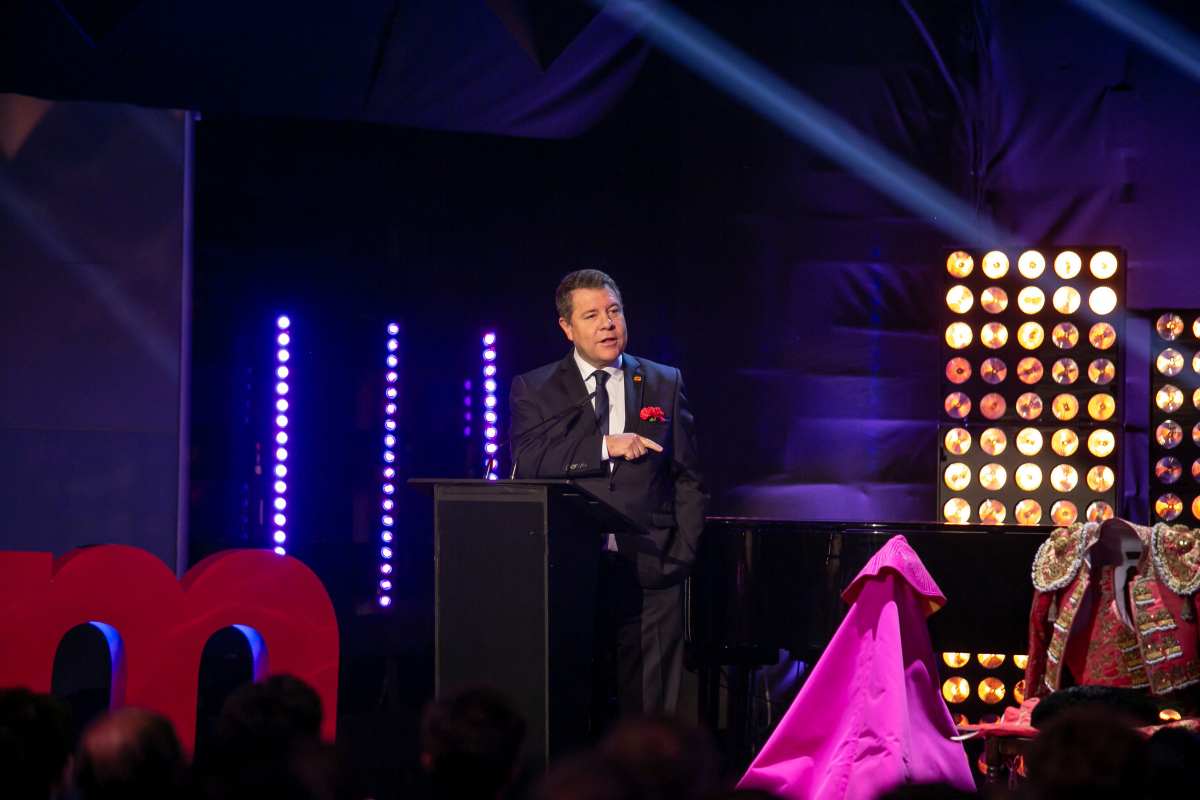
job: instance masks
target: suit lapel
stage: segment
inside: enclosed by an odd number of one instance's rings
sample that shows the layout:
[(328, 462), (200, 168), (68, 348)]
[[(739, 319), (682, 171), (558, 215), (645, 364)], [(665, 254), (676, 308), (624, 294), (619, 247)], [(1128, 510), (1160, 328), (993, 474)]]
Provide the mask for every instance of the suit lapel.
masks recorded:
[(630, 432), (641, 432), (642, 422), (640, 418), (645, 382), (646, 378), (640, 362), (634, 357), (628, 354), (624, 354), (623, 359), (625, 410), (626, 414), (625, 431)]
[[(571, 404), (582, 403), (589, 393), (574, 358), (573, 348), (560, 363), (555, 376), (555, 382), (561, 392), (565, 395), (566, 401), (563, 405), (564, 408)], [(553, 409), (550, 413), (555, 413)]]

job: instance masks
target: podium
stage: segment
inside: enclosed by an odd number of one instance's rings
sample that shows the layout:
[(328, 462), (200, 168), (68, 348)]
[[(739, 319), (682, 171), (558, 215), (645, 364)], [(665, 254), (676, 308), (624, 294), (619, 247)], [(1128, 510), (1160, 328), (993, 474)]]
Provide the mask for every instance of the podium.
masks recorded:
[(413, 479), (409, 483), (432, 491), (434, 506), (435, 629), (435, 692), (439, 697), (463, 687), (489, 685), (507, 694), (528, 722), (524, 755), (540, 766), (589, 742), (597, 575), (605, 532), (641, 532), (640, 526), (571, 480), (515, 480)]

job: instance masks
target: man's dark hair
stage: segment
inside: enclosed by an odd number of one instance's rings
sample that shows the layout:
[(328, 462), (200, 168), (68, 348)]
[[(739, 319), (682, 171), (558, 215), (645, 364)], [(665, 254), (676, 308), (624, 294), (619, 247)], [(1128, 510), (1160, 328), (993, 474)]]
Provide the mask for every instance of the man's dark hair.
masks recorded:
[(1071, 800), (1075, 798), (1094, 800), (1138, 798), (1145, 796), (1149, 774), (1149, 754), (1146, 742), (1134, 729), (1132, 723), (1108, 711), (1095, 708), (1082, 708), (1065, 712), (1039, 732), (1026, 757), (1031, 797), (1035, 800)]
[(14, 800), (45, 800), (60, 786), (72, 746), (70, 714), (65, 704), (50, 695), (38, 694), (22, 688), (0, 689), (0, 770), (4, 783), (3, 795)]
[(80, 800), (154, 800), (179, 796), (185, 789), (187, 781), (186, 764), (181, 746), (171, 722), (159, 713), (137, 708), (123, 708), (106, 715), (89, 726), (82, 736), (75, 767), (75, 786)]
[(424, 711), (421, 728), (422, 763), (428, 770), (435, 798), (492, 799), (513, 779), (527, 724), (507, 697), (495, 689), (476, 686), (429, 703)]
[(570, 321), (573, 310), (572, 301), (572, 292), (577, 289), (610, 289), (620, 302), (621, 293), (615, 281), (608, 275), (601, 271), (593, 269), (584, 269), (569, 273), (560, 282), (555, 293), (555, 302), (557, 311), (560, 318)]

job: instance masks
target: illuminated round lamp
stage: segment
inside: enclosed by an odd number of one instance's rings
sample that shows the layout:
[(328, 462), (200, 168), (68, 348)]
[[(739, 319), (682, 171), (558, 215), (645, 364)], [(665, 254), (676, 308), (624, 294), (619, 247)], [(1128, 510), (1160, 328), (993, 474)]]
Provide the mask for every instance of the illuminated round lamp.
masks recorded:
[(1053, 327), (1051, 335), (1051, 340), (1056, 347), (1063, 350), (1072, 348), (1077, 344), (1079, 337), (1079, 330), (1075, 325), (1069, 322), (1060, 322)]
[(1192, 464), (1190, 469), (1192, 477), (1195, 480), (1200, 481), (1200, 459), (1196, 459)]
[(1106, 322), (1098, 322), (1091, 327), (1089, 331), (1089, 341), (1095, 349), (1102, 350), (1106, 350), (1112, 347), (1116, 340), (1116, 332), (1112, 325)]
[(1074, 430), (1067, 428), (1062, 428), (1055, 431), (1051, 438), (1051, 447), (1054, 452), (1060, 456), (1064, 457), (1068, 457), (1072, 455), (1077, 451), (1079, 444), (1079, 439), (1078, 435)]
[(1017, 435), (1016, 440), (1016, 447), (1023, 454), (1027, 456), (1032, 456), (1038, 453), (1042, 449), (1043, 443), (1043, 437), (1041, 433), (1038, 429), (1032, 427), (1028, 427), (1020, 430)]
[(1086, 478), (1086, 482), (1091, 490), (1097, 492), (1104, 492), (1109, 490), (1113, 485), (1115, 481), (1115, 476), (1113, 470), (1109, 467), (1105, 465), (1098, 465), (1091, 468), (1088, 472)]
[(980, 398), (979, 405), (980, 413), (986, 418), (990, 420), (997, 420), (1004, 416), (1007, 406), (1006, 401), (1001, 394), (992, 392), (987, 394)]
[(1173, 341), (1184, 332), (1185, 326), (1183, 319), (1177, 314), (1173, 313), (1165, 313), (1156, 319), (1155, 328), (1157, 333), (1160, 338), (1166, 341)]
[(1200, 339), (1200, 317), (1197, 317), (1194, 321), (1192, 325), (1193, 336)]
[(960, 357), (954, 357), (947, 363), (945, 371), (946, 378), (952, 383), (957, 384), (961, 384), (967, 381), (971, 377), (972, 371), (970, 363), (967, 359)]
[(1006, 693), (1004, 683), (995, 677), (987, 677), (980, 682), (978, 686), (977, 693), (980, 700), (987, 704), (992, 705), (1003, 701)]
[(1165, 420), (1156, 427), (1155, 434), (1155, 438), (1159, 445), (1167, 449), (1172, 449), (1181, 443), (1183, 436), (1182, 428), (1179, 424), (1172, 420)]
[(1052, 298), (1052, 306), (1060, 313), (1065, 315), (1074, 313), (1079, 307), (1081, 303), (1081, 296), (1078, 290), (1070, 286), (1062, 286), (1054, 291)]
[(1167, 723), (1171, 722), (1180, 721), (1182, 717), (1180, 712), (1174, 709), (1168, 708), (1160, 710), (1159, 714), (1159, 719), (1163, 722)]
[(1026, 670), (1028, 663), (1028, 654), (1016, 654), (1012, 656), (1013, 666), (1021, 670)]
[(962, 455), (969, 451), (972, 439), (971, 435), (965, 428), (955, 427), (948, 431), (944, 438), (945, 447), (948, 452), (955, 455)]
[(999, 384), (1005, 379), (1007, 372), (1007, 367), (1004, 361), (995, 357), (991, 357), (981, 362), (979, 373), (982, 380), (987, 383), (993, 385)]
[(1043, 474), (1041, 468), (1037, 465), (1031, 462), (1020, 464), (1014, 474), (1014, 479), (1018, 487), (1025, 491), (1032, 492), (1040, 487), (1043, 479)]
[(1078, 400), (1074, 395), (1067, 393), (1063, 393), (1056, 396), (1052, 401), (1051, 406), (1051, 410), (1053, 414), (1058, 420), (1065, 421), (1071, 420), (1077, 415), (1079, 408), (1079, 404)]
[(999, 279), (1008, 273), (1009, 267), (1009, 261), (1007, 256), (1001, 251), (991, 251), (984, 255), (981, 268), (983, 272), (988, 278), (995, 279)]
[(1104, 285), (1093, 290), (1089, 295), (1088, 304), (1092, 311), (1098, 315), (1103, 316), (1109, 314), (1116, 308), (1117, 302), (1117, 297), (1115, 291), (1110, 287)]
[(997, 349), (1002, 347), (1007, 343), (1008, 337), (1008, 333), (1007, 329), (1003, 324), (996, 322), (984, 324), (980, 332), (980, 340), (983, 345), (990, 349)]
[(990, 491), (996, 491), (1002, 488), (1006, 484), (1007, 474), (1005, 468), (1000, 464), (992, 462), (987, 464), (980, 468), (978, 476), (978, 481), (983, 488)]
[(1102, 501), (1095, 501), (1088, 505), (1086, 513), (1087, 520), (1090, 522), (1103, 522), (1113, 518), (1114, 514), (1114, 510), (1109, 503)]
[(946, 396), (944, 403), (945, 410), (948, 416), (955, 419), (963, 419), (968, 415), (971, 409), (971, 400), (964, 392), (953, 392)]
[(945, 340), (948, 346), (953, 349), (963, 349), (967, 347), (971, 344), (973, 337), (972, 329), (966, 323), (960, 322), (953, 322), (947, 328), (945, 334)]
[(1156, 392), (1155, 399), (1156, 406), (1162, 411), (1168, 413), (1172, 413), (1181, 408), (1184, 402), (1184, 396), (1182, 391), (1177, 387), (1171, 384), (1165, 384)]
[(1038, 278), (1043, 274), (1046, 264), (1045, 259), (1040, 252), (1033, 250), (1022, 252), (1018, 259), (1018, 271), (1024, 277), (1031, 280)]
[(1192, 435), (1193, 443), (1200, 446), (1200, 423), (1196, 423), (1192, 429)]
[(1200, 519), (1200, 495), (1196, 496), (1191, 503), (1191, 511), (1193, 518)]
[(949, 667), (953, 669), (959, 669), (965, 666), (970, 660), (971, 654), (964, 652), (944, 652), (942, 655), (943, 662)]
[(944, 504), (943, 511), (943, 518), (947, 523), (956, 524), (964, 524), (970, 521), (970, 505), (964, 498), (951, 498)]
[(1020, 679), (1013, 687), (1013, 698), (1016, 703), (1023, 704), (1026, 698), (1026, 683), (1024, 679)]
[(1078, 379), (1080, 371), (1077, 363), (1074, 359), (1068, 358), (1060, 358), (1054, 362), (1051, 368), (1051, 377), (1054, 382), (1060, 385), (1069, 385), (1073, 383)]
[(1076, 505), (1072, 502), (1068, 500), (1058, 500), (1052, 504), (1051, 511), (1051, 518), (1054, 524), (1061, 526), (1068, 526), (1075, 523), (1078, 517), (1078, 511)]
[(974, 295), (968, 287), (961, 285), (954, 285), (948, 291), (946, 297), (946, 303), (950, 310), (956, 313), (963, 314), (970, 310), (974, 303)]
[(1173, 348), (1166, 348), (1156, 357), (1156, 368), (1160, 373), (1169, 377), (1173, 377), (1179, 374), (1183, 369), (1185, 364), (1185, 360), (1182, 354)]
[(992, 286), (984, 289), (980, 296), (980, 306), (988, 313), (995, 314), (1003, 312), (1008, 307), (1008, 296), (1004, 289), (996, 286)]
[(1075, 467), (1069, 464), (1058, 464), (1052, 469), (1050, 479), (1051, 485), (1055, 490), (1062, 493), (1066, 493), (1074, 490), (1078, 483), (1079, 477), (1078, 472)]
[(1007, 513), (1005, 505), (1000, 500), (992, 498), (988, 498), (981, 503), (978, 510), (979, 518), (981, 523), (998, 525), (1004, 522)]
[(1006, 656), (1002, 654), (986, 653), (979, 653), (976, 657), (980, 665), (985, 669), (995, 669), (1003, 665)]
[(1161, 519), (1168, 522), (1175, 520), (1182, 513), (1183, 507), (1182, 500), (1176, 495), (1172, 493), (1166, 493), (1157, 498), (1154, 506), (1156, 515)]
[(1088, 376), (1090, 381), (1098, 385), (1106, 385), (1112, 381), (1115, 376), (1115, 366), (1112, 361), (1106, 358), (1099, 358), (1094, 360), (1089, 364), (1088, 371)]
[(1162, 483), (1168, 485), (1176, 483), (1182, 475), (1182, 465), (1178, 458), (1171, 456), (1166, 456), (1159, 459), (1155, 464), (1154, 470), (1156, 478)]
[(1042, 363), (1037, 359), (1033, 357), (1025, 357), (1018, 362), (1017, 369), (1017, 376), (1020, 381), (1027, 384), (1035, 384), (1043, 378), (1044, 370)]
[(1194, 390), (1192, 398), (1193, 404), (1197, 409), (1200, 409), (1200, 387), (1199, 389)]
[(1007, 444), (1007, 435), (1000, 428), (986, 428), (980, 436), (980, 447), (983, 452), (992, 456), (997, 456), (1001, 454), (1005, 451)]
[(1029, 498), (1019, 501), (1016, 505), (1014, 511), (1014, 517), (1019, 525), (1035, 525), (1040, 523), (1043, 513), (1041, 505), (1035, 500)]
[(1088, 450), (1095, 456), (1099, 458), (1104, 458), (1111, 454), (1115, 448), (1115, 437), (1113, 433), (1106, 429), (1096, 429), (1091, 432), (1088, 437)]
[(1027, 286), (1020, 291), (1017, 299), (1018, 307), (1023, 313), (1032, 315), (1038, 313), (1044, 307), (1045, 301), (1045, 296), (1042, 290), (1035, 286)]
[(1065, 280), (1073, 279), (1080, 274), (1082, 267), (1082, 260), (1074, 251), (1066, 250), (1057, 255), (1054, 262), (1054, 270), (1057, 275)]
[(1019, 344), (1026, 349), (1033, 350), (1040, 346), (1044, 342), (1045, 335), (1043, 327), (1037, 322), (1030, 321), (1024, 323), (1018, 328), (1017, 335), (1017, 339)]
[(1088, 412), (1090, 417), (1098, 421), (1105, 421), (1111, 418), (1115, 412), (1116, 404), (1115, 398), (1112, 395), (1104, 393), (1098, 393), (1090, 398), (1088, 402)]
[(948, 256), (946, 263), (946, 267), (949, 274), (956, 278), (964, 278), (971, 274), (974, 266), (973, 258), (967, 253), (963, 251), (955, 251)]
[(944, 472), (944, 481), (946, 486), (953, 491), (961, 491), (969, 485), (971, 478), (971, 470), (969, 466), (964, 463), (959, 462), (955, 462), (948, 465)]
[(1089, 268), (1093, 276), (1101, 280), (1105, 280), (1112, 277), (1116, 272), (1118, 268), (1118, 261), (1115, 255), (1109, 251), (1105, 250), (1099, 250), (1091, 258), (1089, 262)]
[(970, 695), (970, 690), (969, 685), (965, 678), (957, 675), (946, 680), (942, 686), (942, 695), (946, 702), (952, 704), (963, 703)]
[(1026, 420), (1033, 420), (1039, 417), (1043, 410), (1044, 404), (1040, 397), (1035, 393), (1031, 392), (1027, 392), (1018, 397), (1015, 405), (1018, 416)]

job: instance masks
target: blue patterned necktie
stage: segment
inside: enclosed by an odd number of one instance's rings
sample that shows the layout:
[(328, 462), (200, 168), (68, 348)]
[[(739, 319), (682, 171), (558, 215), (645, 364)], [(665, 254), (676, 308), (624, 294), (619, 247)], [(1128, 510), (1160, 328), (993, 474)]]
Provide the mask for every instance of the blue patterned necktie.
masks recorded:
[(606, 385), (609, 375), (605, 370), (596, 370), (592, 376), (596, 379), (595, 402), (595, 412), (601, 435), (609, 435), (609, 429), (610, 403)]

